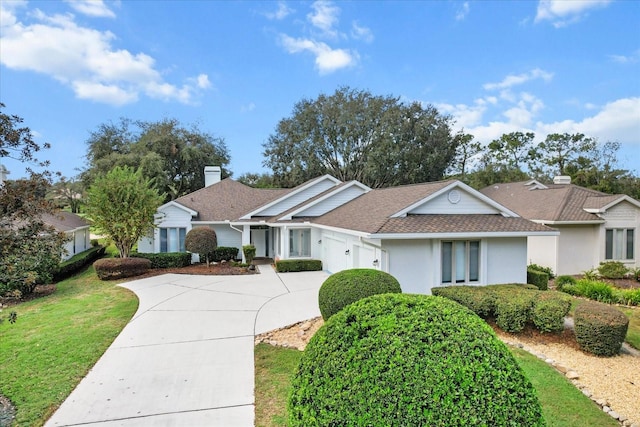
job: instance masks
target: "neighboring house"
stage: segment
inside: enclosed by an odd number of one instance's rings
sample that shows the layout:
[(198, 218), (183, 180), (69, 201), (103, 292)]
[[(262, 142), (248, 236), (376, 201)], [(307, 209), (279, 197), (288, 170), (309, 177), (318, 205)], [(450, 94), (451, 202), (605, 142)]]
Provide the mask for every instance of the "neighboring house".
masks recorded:
[(68, 259), (75, 255), (91, 248), (90, 237), (89, 223), (79, 216), (70, 212), (60, 211), (53, 214), (47, 214), (42, 216), (43, 221), (47, 224), (53, 227), (60, 232), (64, 232), (68, 239), (64, 246), (64, 250), (62, 256), (63, 261)]
[(138, 251), (143, 252), (161, 252), (184, 251), (184, 239), (190, 228), (204, 226), (213, 228), (217, 233), (218, 245), (238, 247), (251, 243), (256, 246), (257, 256), (279, 259), (312, 258), (322, 260), (324, 269), (331, 273), (350, 268), (376, 268), (390, 273), (398, 279), (405, 292), (428, 293), (433, 286), (456, 284), (484, 284), (526, 282), (527, 240), (528, 236), (556, 236), (557, 232), (545, 226), (525, 220), (510, 210), (459, 181), (454, 180), (374, 190), (356, 181), (342, 182), (329, 175), (322, 176), (291, 189), (258, 189), (249, 187), (230, 179), (220, 181), (218, 168), (205, 173), (208, 186), (159, 207), (154, 232), (139, 242)]
[(629, 268), (640, 268), (638, 257), (640, 247), (637, 234), (640, 227), (640, 202), (626, 195), (612, 195), (570, 184), (570, 177), (556, 177), (553, 184), (545, 185), (535, 180), (492, 185), (480, 191), (528, 220), (557, 229), (561, 233), (557, 236), (533, 236), (529, 238), (528, 255), (530, 262), (552, 268), (559, 275), (577, 274), (599, 266), (600, 262), (612, 260), (622, 262)]

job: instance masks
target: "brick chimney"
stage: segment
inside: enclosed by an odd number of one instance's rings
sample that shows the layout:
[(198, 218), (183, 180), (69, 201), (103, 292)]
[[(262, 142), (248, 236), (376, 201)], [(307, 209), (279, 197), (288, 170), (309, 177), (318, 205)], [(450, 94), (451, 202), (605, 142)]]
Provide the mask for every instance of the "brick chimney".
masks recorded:
[(204, 169), (204, 183), (205, 187), (207, 187), (217, 183), (221, 181), (221, 168), (218, 166), (206, 166)]

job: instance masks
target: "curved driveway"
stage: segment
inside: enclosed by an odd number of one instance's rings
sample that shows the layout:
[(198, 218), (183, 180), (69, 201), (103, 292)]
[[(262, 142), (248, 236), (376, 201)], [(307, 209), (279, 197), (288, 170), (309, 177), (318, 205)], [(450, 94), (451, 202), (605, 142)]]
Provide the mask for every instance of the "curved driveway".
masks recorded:
[(78, 425), (111, 426), (254, 426), (254, 335), (320, 315), (317, 300), (318, 289), (328, 274), (324, 272), (312, 272), (277, 274), (268, 264), (260, 267), (261, 274), (236, 276), (195, 276), (168, 274), (121, 284), (136, 293), (140, 301), (136, 314), (88, 374), (48, 421), (45, 426), (74, 426)]

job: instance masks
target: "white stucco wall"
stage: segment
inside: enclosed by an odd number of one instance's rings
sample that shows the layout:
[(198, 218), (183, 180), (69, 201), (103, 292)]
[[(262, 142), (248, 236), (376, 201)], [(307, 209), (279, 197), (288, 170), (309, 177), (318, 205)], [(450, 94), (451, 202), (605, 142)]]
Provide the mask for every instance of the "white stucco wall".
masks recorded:
[(486, 239), (486, 276), (486, 281), (482, 284), (526, 283), (527, 249), (527, 241), (526, 237), (515, 237), (513, 238), (500, 238)]
[(389, 260), (388, 272), (396, 278), (400, 282), (403, 293), (408, 293), (429, 294), (432, 287), (437, 286), (436, 277), (439, 276), (439, 257), (434, 257), (432, 248), (434, 244), (431, 240), (385, 240), (382, 247), (387, 251)]
[(68, 240), (64, 245), (64, 250), (62, 256), (62, 261), (68, 260), (76, 254), (83, 252), (91, 247), (90, 241), (90, 237), (89, 226), (78, 229), (72, 231), (64, 232)]
[(579, 274), (586, 270), (594, 268), (599, 265), (599, 252), (602, 251), (604, 258), (604, 234), (602, 234), (602, 241), (598, 237), (601, 226), (597, 225), (577, 225), (573, 226), (568, 225), (556, 227), (560, 232), (557, 249), (557, 268), (553, 271), (558, 275), (568, 275)]
[(557, 257), (558, 251), (558, 244), (559, 236), (529, 236), (527, 244), (527, 250), (528, 264), (535, 264), (551, 268), (554, 272), (558, 272), (558, 261)]

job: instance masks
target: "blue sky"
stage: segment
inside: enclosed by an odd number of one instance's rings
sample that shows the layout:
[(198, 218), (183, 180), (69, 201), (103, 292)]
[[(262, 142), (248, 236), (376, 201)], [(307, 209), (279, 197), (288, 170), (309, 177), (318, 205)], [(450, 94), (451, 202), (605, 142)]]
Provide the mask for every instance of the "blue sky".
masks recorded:
[[(283, 2), (233, 1), (17, 1), (3, 0), (0, 4), (0, 102), (7, 104), (3, 112), (22, 116), (39, 141), (53, 146), (39, 157), (51, 160), (51, 169), (71, 178), (85, 165), (86, 139), (100, 124), (124, 117), (152, 121), (177, 117), (184, 125), (197, 123), (201, 130), (225, 138), (232, 157), (230, 167), (236, 177), (246, 172), (263, 172), (262, 146), (282, 118), (289, 117), (296, 101), (334, 92), (340, 85), (369, 90), (376, 95), (392, 95), (433, 105), (456, 119), (456, 125), (485, 143), (511, 131), (534, 131), (538, 142), (549, 133), (581, 132), (603, 141), (614, 140), (622, 144), (620, 155), (623, 166), (638, 173), (640, 166), (640, 1), (423, 1)], [(24, 165), (3, 158), (12, 179), (24, 176)]]

